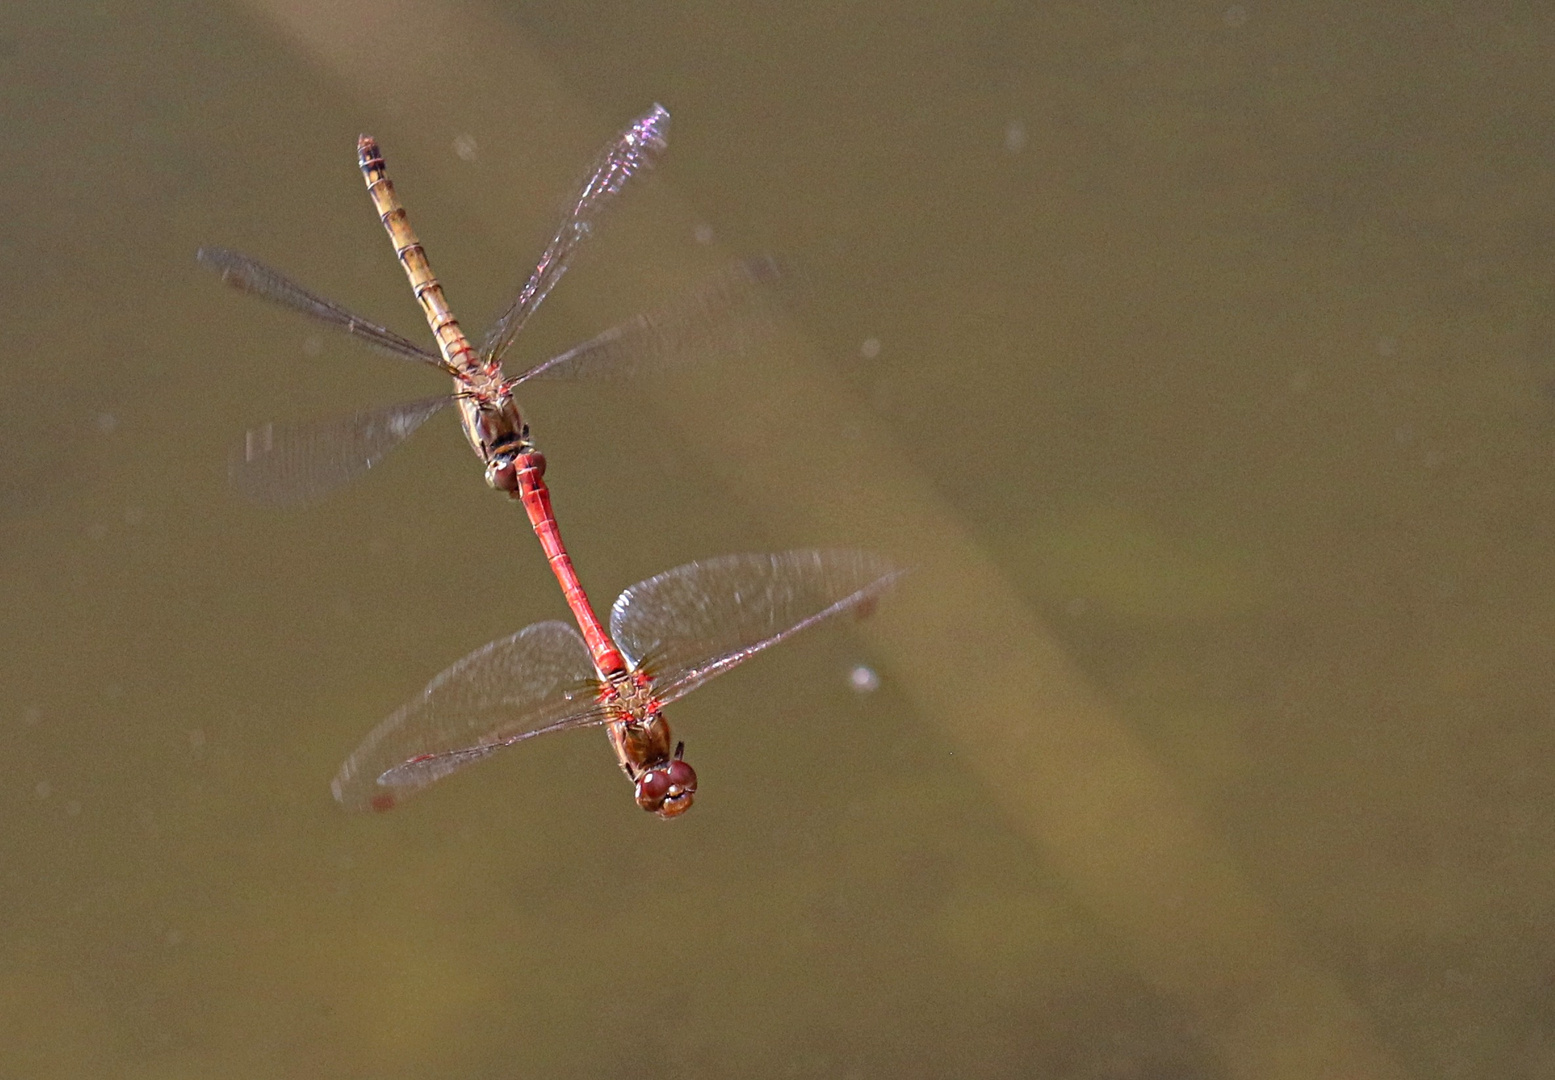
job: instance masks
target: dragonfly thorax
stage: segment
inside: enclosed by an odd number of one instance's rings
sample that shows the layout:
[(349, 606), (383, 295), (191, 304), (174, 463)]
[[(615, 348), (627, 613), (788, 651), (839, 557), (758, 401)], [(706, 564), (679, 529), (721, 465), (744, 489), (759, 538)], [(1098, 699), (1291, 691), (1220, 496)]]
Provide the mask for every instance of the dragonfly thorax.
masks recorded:
[(683, 761), (684, 743), (672, 743), (672, 732), (653, 693), (651, 680), (641, 671), (616, 673), (602, 688), (602, 697), (607, 707), (617, 718), (608, 725), (607, 732), (621, 768), (634, 784), (636, 801), (644, 809), (666, 818), (677, 816), (690, 807), (696, 790), (696, 774), (690, 765)]
[(528, 429), (511, 394), (504, 391), (493, 395), (464, 393), (458, 399), (462, 427), (469, 443), (486, 466), (486, 480), (491, 487), (513, 493), (516, 489), (515, 462), (518, 457), (532, 449), (528, 440)]

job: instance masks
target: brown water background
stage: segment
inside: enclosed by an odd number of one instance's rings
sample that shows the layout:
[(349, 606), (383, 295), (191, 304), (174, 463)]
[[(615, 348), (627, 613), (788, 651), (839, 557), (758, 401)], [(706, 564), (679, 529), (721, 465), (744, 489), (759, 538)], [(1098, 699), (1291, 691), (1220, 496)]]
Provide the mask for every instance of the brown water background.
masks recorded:
[[(0, 24), (0, 1077), (1549, 1077), (1555, 1067), (1555, 18), (1544, 4), (1290, 5), (351, 3), (9, 0)], [(786, 340), (764, 353), (648, 386), (549, 388), (525, 396), (566, 535), (596, 602), (666, 567), (727, 551), (866, 542), (918, 568), (870, 625), (814, 631), (696, 693), (674, 713), (704, 783), (695, 812), (668, 826), (637, 812), (600, 736), (540, 739), (383, 818), (341, 814), (327, 780), (365, 730), (470, 648), (564, 609), (520, 514), (486, 489), (455, 427), (440, 418), (362, 482), (321, 507), (279, 513), (241, 504), (226, 489), (225, 459), (245, 428), (436, 392), (441, 382), (222, 289), (192, 261), (201, 243), (238, 247), (422, 341), (424, 330), (354, 168), (354, 137), (374, 133), (455, 308), (475, 331), (523, 278), (591, 154), (655, 99), (675, 114), (669, 155), (548, 302), (519, 348), (538, 358), (644, 307), (731, 253), (774, 252), (794, 268)], [(877, 692), (849, 690), (856, 664), (879, 670)]]

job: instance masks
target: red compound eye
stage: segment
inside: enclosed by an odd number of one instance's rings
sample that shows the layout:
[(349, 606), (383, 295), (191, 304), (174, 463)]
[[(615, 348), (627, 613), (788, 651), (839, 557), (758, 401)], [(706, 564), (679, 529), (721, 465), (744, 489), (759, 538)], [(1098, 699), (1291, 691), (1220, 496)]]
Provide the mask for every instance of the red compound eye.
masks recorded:
[(486, 477), (489, 485), (493, 488), (511, 493), (516, 491), (518, 487), (517, 472), (514, 459), (508, 458), (492, 462), (488, 467)]
[(637, 781), (636, 799), (644, 809), (657, 810), (669, 791), (671, 782), (664, 769), (653, 769), (641, 775)]
[(665, 771), (669, 785), (676, 787), (683, 791), (694, 792), (697, 784), (696, 774), (690, 765), (682, 760), (673, 760)]
[(677, 759), (663, 765), (657, 766), (638, 777), (636, 789), (636, 800), (642, 808), (666, 818), (678, 816), (691, 806), (696, 789), (696, 775), (691, 766)]

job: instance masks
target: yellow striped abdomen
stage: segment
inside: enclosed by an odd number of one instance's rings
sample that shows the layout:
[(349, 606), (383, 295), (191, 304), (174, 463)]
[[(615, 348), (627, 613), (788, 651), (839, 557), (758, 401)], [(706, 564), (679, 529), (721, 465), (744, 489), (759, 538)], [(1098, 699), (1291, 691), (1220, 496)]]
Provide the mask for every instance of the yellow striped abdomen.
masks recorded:
[(432, 273), (423, 247), (408, 224), (406, 212), (396, 196), (392, 182), (388, 179), (383, 159), (376, 141), (363, 134), (358, 143), (359, 163), (371, 197), (404, 269), (445, 360), (462, 372), (473, 372), (479, 365), (473, 350), (448, 305), (439, 282)]

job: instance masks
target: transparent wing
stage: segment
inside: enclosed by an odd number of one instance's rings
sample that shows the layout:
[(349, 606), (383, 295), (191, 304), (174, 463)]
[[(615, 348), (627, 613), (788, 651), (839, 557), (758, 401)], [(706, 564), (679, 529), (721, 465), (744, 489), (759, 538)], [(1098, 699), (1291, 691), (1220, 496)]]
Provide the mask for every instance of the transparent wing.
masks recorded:
[(280, 505), (314, 502), (381, 462), (384, 456), (410, 436), (423, 422), (455, 400), (447, 395), (368, 410), (323, 422), (292, 425), (266, 424), (247, 432), (243, 445), (232, 455), (228, 474), (234, 487), (244, 496), (256, 502)]
[(238, 252), (219, 248), (200, 248), (196, 254), (197, 261), (220, 275), (224, 282), (237, 289), (260, 297), (323, 322), (391, 355), (425, 364), (453, 374), (452, 370), (440, 356), (417, 345), (392, 331), (362, 319), (336, 304), (313, 293), (274, 269)]
[(881, 558), (868, 552), (845, 550), (799, 550), (780, 553), (736, 555), (687, 564), (642, 582), (622, 592), (611, 611), (611, 634), (631, 663), (647, 662), (661, 700), (669, 703), (756, 653), (824, 619), (872, 601), (903, 573)]
[(772, 334), (775, 324), (766, 294), (781, 276), (777, 262), (768, 256), (735, 261), (670, 304), (622, 323), (578, 346), (532, 367), (512, 381), (519, 383), (531, 379), (576, 379), (638, 376), (718, 356), (741, 353)]
[(657, 104), (620, 133), (605, 151), (578, 192), (571, 207), (528, 280), (485, 337), (480, 352), (490, 360), (499, 361), (522, 327), (565, 273), (576, 248), (592, 231), (596, 218), (636, 173), (652, 165), (664, 150), (670, 117), (663, 107)]
[(331, 785), (335, 797), (346, 809), (388, 809), (432, 783), (511, 744), (551, 731), (605, 723), (609, 716), (598, 706), (587, 649), (575, 630), (560, 621), (546, 621), (480, 647), (435, 677), (421, 694), (376, 726), (343, 764)]

